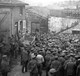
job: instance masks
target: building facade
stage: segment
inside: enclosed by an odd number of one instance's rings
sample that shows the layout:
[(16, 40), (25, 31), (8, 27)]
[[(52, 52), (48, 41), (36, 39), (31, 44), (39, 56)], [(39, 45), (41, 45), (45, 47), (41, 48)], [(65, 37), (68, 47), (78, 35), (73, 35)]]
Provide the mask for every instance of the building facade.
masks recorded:
[(16, 1), (18, 2), (13, 3), (15, 2), (0, 2), (0, 34), (2, 34), (6, 36), (7, 37), (11, 36), (12, 35), (18, 35), (18, 32), (21, 31), (23, 32), (24, 28), (26, 31), (26, 26), (25, 13), (25, 5), (29, 5), (21, 2)]
[[(26, 9), (26, 20), (28, 24), (27, 25), (27, 29), (29, 34), (31, 34), (35, 33), (36, 29), (37, 30), (41, 33), (47, 33), (48, 31), (48, 18), (34, 12), (36, 10), (32, 11), (34, 10), (29, 10), (27, 11)], [(28, 16), (28, 17), (27, 18), (27, 16)]]

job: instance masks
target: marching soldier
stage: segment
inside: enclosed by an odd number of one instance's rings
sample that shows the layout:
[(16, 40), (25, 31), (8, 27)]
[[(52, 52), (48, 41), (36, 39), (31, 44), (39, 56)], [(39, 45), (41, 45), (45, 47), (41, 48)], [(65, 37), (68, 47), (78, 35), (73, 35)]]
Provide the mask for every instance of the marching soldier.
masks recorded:
[(32, 55), (32, 58), (29, 62), (27, 66), (29, 73), (30, 71), (30, 76), (38, 76), (38, 71), (37, 64), (36, 57), (33, 53)]
[(38, 69), (38, 74), (41, 76), (42, 74), (42, 68), (43, 66), (42, 65), (44, 61), (44, 57), (40, 54), (42, 53), (40, 51), (36, 58), (37, 60), (38, 65), (37, 63)]
[(53, 61), (52, 62), (50, 68), (53, 69), (51, 68), (55, 69), (56, 73), (56, 76), (60, 76), (60, 72), (61, 64), (59, 60), (58, 61), (58, 56), (55, 56), (55, 60)]
[(22, 70), (23, 74), (25, 72), (27, 72), (27, 68), (28, 60), (28, 53), (24, 48), (23, 46), (22, 48), (21, 58), (22, 66)]
[(47, 51), (46, 54), (45, 59), (46, 71), (46, 76), (48, 76), (48, 73), (50, 69), (51, 59), (50, 55), (50, 51)]
[(1, 64), (1, 70), (2, 76), (8, 76), (8, 72), (10, 72), (9, 60), (8, 59), (7, 55), (3, 55), (2, 61)]

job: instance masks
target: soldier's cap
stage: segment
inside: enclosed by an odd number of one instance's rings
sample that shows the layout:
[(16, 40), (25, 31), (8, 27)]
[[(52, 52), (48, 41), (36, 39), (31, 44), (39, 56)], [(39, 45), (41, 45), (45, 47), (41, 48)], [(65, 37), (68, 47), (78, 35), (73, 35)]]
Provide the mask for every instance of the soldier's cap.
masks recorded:
[(6, 55), (1, 56), (4, 58), (8, 56)]
[(80, 58), (78, 58), (79, 63), (80, 62)]
[(55, 59), (58, 59), (58, 56), (55, 56)]
[(33, 52), (31, 55), (32, 58), (35, 58), (36, 57)]
[(72, 53), (71, 53), (67, 56), (76, 56)]
[(46, 54), (50, 54), (52, 52), (48, 51), (47, 50)]
[(65, 56), (65, 53), (61, 53), (60, 57), (61, 55), (62, 57)]
[(76, 60), (77, 59), (80, 58), (80, 56), (79, 55), (75, 55)]
[(41, 54), (42, 52), (42, 50), (39, 50), (38, 53)]
[(54, 68), (50, 69), (49, 73), (50, 72), (51, 73), (55, 73), (56, 71)]
[(0, 45), (0, 47), (3, 47), (4, 46), (1, 42)]
[(64, 50), (62, 52), (64, 53), (68, 51)]

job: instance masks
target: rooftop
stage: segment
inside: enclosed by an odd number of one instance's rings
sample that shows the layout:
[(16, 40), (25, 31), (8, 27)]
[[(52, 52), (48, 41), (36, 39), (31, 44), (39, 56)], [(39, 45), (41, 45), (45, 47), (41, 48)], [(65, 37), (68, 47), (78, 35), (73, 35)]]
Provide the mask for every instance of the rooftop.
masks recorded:
[(21, 6), (28, 5), (28, 4), (18, 0), (0, 0), (0, 6)]

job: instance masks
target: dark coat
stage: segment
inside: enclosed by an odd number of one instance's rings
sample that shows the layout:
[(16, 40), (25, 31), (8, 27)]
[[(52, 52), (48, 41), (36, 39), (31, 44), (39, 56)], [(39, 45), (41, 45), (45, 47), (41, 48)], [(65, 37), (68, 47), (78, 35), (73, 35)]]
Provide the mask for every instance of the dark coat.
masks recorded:
[(30, 60), (27, 66), (28, 70), (32, 73), (38, 73), (37, 63), (36, 59), (32, 59), (31, 62)]
[(80, 76), (80, 64), (79, 64), (76, 71), (76, 76)]

